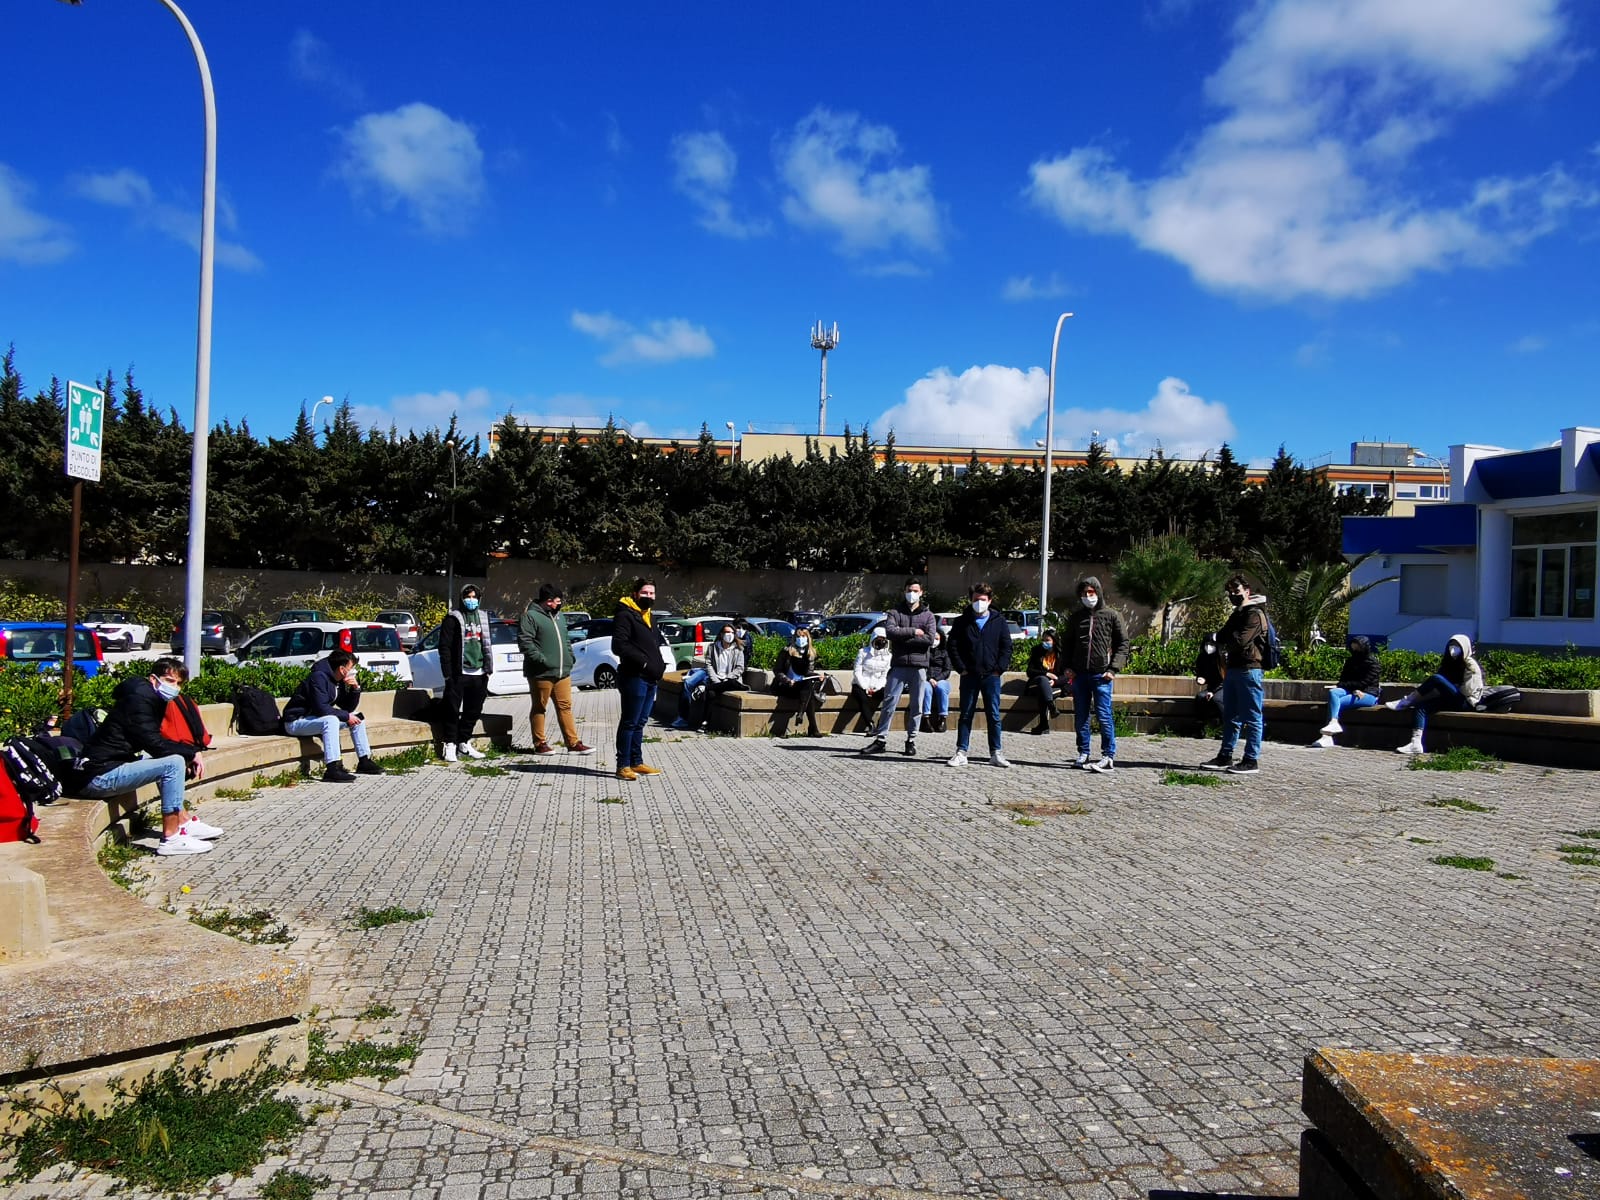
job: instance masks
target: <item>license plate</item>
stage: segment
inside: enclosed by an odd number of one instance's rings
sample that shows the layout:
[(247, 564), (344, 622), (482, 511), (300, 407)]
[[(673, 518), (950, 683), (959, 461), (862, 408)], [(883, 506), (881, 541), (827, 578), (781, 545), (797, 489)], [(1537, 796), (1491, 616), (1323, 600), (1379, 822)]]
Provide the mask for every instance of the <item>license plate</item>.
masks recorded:
[(523, 662), (523, 655), (520, 653), (508, 653), (505, 657), (506, 664), (514, 666), (519, 665)]
[(384, 671), (393, 674), (397, 667), (397, 663), (392, 661), (375, 661), (370, 664), (370, 668), (375, 671)]

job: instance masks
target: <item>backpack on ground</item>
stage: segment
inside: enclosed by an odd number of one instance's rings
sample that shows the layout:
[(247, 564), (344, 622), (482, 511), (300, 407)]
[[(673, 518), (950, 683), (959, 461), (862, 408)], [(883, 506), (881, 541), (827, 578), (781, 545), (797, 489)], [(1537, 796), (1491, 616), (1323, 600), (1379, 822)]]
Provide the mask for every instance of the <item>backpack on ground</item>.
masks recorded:
[(85, 748), (77, 739), (60, 733), (41, 733), (29, 739), (34, 750), (62, 784), (67, 794), (75, 792), (85, 779)]
[(32, 803), (23, 799), (11, 781), (9, 774), (0, 769), (0, 843), (22, 841), (38, 844), (40, 840), (37, 834), (38, 820)]
[(237, 688), (232, 699), (233, 706), (230, 727), (241, 734), (251, 736), (276, 735), (283, 733), (283, 722), (274, 698), (262, 688), (245, 683)]
[(62, 782), (33, 744), (32, 738), (17, 736), (6, 741), (0, 748), (0, 760), (9, 779), (22, 801), (30, 806), (52, 803), (62, 795)]
[(1509, 712), (1511, 708), (1522, 700), (1522, 694), (1518, 688), (1513, 685), (1501, 685), (1484, 689), (1474, 707), (1478, 712), (1499, 713)]
[(1273, 622), (1267, 617), (1267, 636), (1265, 645), (1262, 652), (1262, 670), (1270, 670), (1280, 667), (1283, 662), (1283, 653), (1280, 638)]

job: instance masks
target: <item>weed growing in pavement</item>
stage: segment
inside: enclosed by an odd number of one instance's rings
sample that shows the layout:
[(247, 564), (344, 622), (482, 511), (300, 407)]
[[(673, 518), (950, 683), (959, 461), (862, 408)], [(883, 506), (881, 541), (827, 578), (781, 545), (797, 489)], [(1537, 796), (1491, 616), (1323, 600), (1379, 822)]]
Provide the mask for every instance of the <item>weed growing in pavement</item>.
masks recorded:
[(1201, 739), (1215, 741), (1220, 740), (1222, 733), (1222, 728), (1220, 724), (1214, 723), (1208, 723), (1203, 726), (1201, 734)]
[(1587, 830), (1565, 831), (1569, 836), (1592, 840), (1600, 840), (1600, 829), (1585, 829)]
[(1427, 806), (1438, 808), (1450, 808), (1473, 813), (1489, 813), (1497, 811), (1496, 807), (1481, 805), (1472, 801), (1457, 797), (1433, 798), (1423, 803)]
[(274, 787), (291, 788), (297, 786), (304, 780), (298, 768), (289, 768), (270, 776), (263, 772), (257, 772), (252, 781), (252, 788), (258, 790)]
[(1600, 867), (1600, 846), (1583, 844), (1565, 844), (1557, 847), (1558, 852), (1562, 855), (1562, 861), (1570, 865), (1590, 867)]
[(354, 916), (355, 929), (370, 930), (397, 923), (420, 921), (433, 915), (432, 910), (417, 910), (392, 905), (381, 909), (374, 909), (364, 906), (359, 907)]
[(397, 1010), (385, 1002), (374, 1002), (357, 1014), (355, 1020), (364, 1021), (385, 1019), (397, 1015)]
[(333, 1182), (329, 1176), (311, 1175), (281, 1167), (262, 1186), (260, 1193), (261, 1200), (311, 1200), (315, 1193)]
[(622, 796), (607, 796), (599, 798), (598, 802), (602, 804), (623, 804), (627, 802)]
[(497, 765), (469, 764), (463, 768), (465, 774), (479, 778), (509, 775), (508, 769)]
[[(1064, 815), (1087, 815), (1092, 811), (1080, 801), (1052, 800), (1035, 799), (1028, 801), (1015, 801), (998, 805), (1011, 812), (1026, 817), (1034, 817)], [(989, 802), (992, 806), (995, 802), (991, 795)]]
[(1504, 765), (1502, 761), (1473, 747), (1455, 746), (1441, 753), (1411, 757), (1407, 764), (1407, 769), (1457, 772), (1464, 771), (1500, 771)]
[(407, 774), (432, 761), (434, 756), (431, 744), (426, 743), (390, 754), (375, 757), (375, 761), (391, 774)]
[(286, 924), (276, 919), (269, 911), (263, 909), (237, 913), (225, 906), (217, 909), (190, 908), (188, 921), (204, 928), (230, 936), (250, 944), (287, 944), (293, 940)]
[(1140, 736), (1136, 717), (1128, 706), (1122, 705), (1113, 705), (1112, 712), (1112, 720), (1114, 732), (1118, 738), (1135, 737)]
[(1457, 855), (1434, 856), (1430, 861), (1437, 865), (1452, 867), (1467, 870), (1488, 872), (1494, 869), (1495, 864), (1493, 859), (1486, 857), (1476, 857)]
[(1410, 836), (1407, 840), (1413, 844), (1427, 845), (1438, 844), (1438, 839), (1432, 839), (1415, 836)]
[(1213, 773), (1173, 770), (1166, 770), (1158, 782), (1163, 785), (1182, 786), (1218, 787), (1223, 786), (1223, 780)]
[(655, 735), (653, 736), (645, 736), (641, 738), (641, 742), (646, 744), (651, 743), (659, 743), (664, 739), (659, 735)]
[(150, 879), (140, 863), (146, 852), (128, 842), (108, 841), (99, 848), (96, 855), (99, 865), (116, 885), (137, 894)]
[(1013, 817), (1013, 823), (1020, 826), (1027, 827), (1033, 827), (1042, 824), (1041, 820), (1019, 814)]
[(1496, 872), (1497, 877), (1503, 879), (1507, 880), (1520, 881), (1525, 880), (1529, 877), (1508, 872)]
[(218, 787), (212, 794), (215, 798), (225, 800), (248, 800), (254, 798), (257, 793), (252, 788), (226, 787)]
[(296, 1103), (275, 1095), (288, 1076), (284, 1069), (268, 1063), (264, 1054), (246, 1072), (221, 1081), (210, 1076), (210, 1056), (189, 1070), (175, 1063), (130, 1085), (118, 1080), (109, 1085), (114, 1100), (104, 1113), (93, 1113), (77, 1092), (53, 1086), (44, 1097), (13, 1099), (16, 1108), (32, 1120), (25, 1129), (0, 1137), (0, 1153), (11, 1160), (7, 1183), (31, 1179), (52, 1168), (66, 1164), (70, 1177), (80, 1168), (106, 1173), (126, 1184), (173, 1195), (194, 1192), (216, 1175), (243, 1175), (264, 1160), (270, 1146), (287, 1140), (309, 1123)]
[(303, 1074), (306, 1079), (316, 1082), (341, 1081), (359, 1077), (375, 1078), (381, 1081), (393, 1080), (402, 1073), (402, 1065), (412, 1062), (417, 1057), (419, 1042), (407, 1041), (394, 1044), (383, 1044), (360, 1038), (355, 1039), (336, 1050), (329, 1050), (325, 1029), (313, 1028), (308, 1032), (308, 1060)]

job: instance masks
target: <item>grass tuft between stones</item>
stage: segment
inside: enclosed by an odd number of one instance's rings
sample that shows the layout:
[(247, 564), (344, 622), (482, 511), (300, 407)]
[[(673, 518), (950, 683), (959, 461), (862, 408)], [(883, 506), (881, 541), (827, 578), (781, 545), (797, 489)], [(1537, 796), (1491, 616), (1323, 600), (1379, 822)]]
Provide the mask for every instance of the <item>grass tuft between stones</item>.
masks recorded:
[(391, 924), (420, 921), (433, 915), (432, 910), (409, 909), (395, 904), (379, 909), (374, 909), (364, 906), (359, 907), (354, 916), (355, 928), (362, 930), (377, 929)]
[(1165, 771), (1159, 781), (1161, 785), (1180, 786), (1221, 787), (1224, 781), (1216, 775), (1208, 772), (1201, 772), (1174, 770), (1169, 769)]
[(1495, 807), (1482, 805), (1466, 799), (1454, 797), (1436, 798), (1423, 802), (1426, 806), (1438, 808), (1449, 808), (1472, 813), (1491, 813), (1497, 811)]
[(260, 1193), (261, 1200), (310, 1200), (316, 1192), (332, 1183), (331, 1177), (318, 1175), (314, 1176), (280, 1167), (262, 1186)]
[(1433, 864), (1467, 870), (1486, 872), (1494, 871), (1495, 863), (1492, 858), (1455, 855), (1442, 855), (1434, 857), (1430, 860)]
[(342, 1081), (360, 1077), (388, 1081), (399, 1077), (404, 1066), (416, 1059), (420, 1044), (414, 1040), (390, 1044), (380, 1043), (357, 1037), (335, 1050), (328, 1047), (326, 1031), (315, 1027), (308, 1032), (308, 1059), (304, 1074), (307, 1080), (318, 1082)]
[(263, 909), (236, 912), (225, 906), (212, 909), (190, 908), (188, 921), (204, 928), (230, 936), (247, 943), (260, 945), (287, 944), (293, 940), (286, 923), (279, 920), (269, 911)]
[(1416, 756), (1409, 759), (1407, 769), (1414, 770), (1443, 771), (1448, 772), (1481, 771), (1498, 772), (1505, 766), (1502, 761), (1473, 747), (1465, 746), (1456, 746), (1440, 753)]

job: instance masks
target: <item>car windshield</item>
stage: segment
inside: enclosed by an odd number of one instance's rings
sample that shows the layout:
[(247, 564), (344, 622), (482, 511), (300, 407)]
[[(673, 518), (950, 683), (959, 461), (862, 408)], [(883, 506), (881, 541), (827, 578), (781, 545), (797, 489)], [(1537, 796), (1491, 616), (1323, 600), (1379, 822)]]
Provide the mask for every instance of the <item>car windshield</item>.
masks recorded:
[[(400, 647), (398, 636), (395, 630), (390, 626), (369, 626), (348, 630), (351, 636), (352, 648), (357, 653), (380, 651), (398, 651)], [(338, 635), (332, 634), (335, 643), (337, 645)]]
[(111, 610), (100, 610), (96, 609), (88, 612), (83, 619), (86, 622), (115, 622), (124, 621), (128, 618), (123, 613)]
[(404, 612), (387, 612), (378, 614), (376, 621), (391, 624), (414, 624), (415, 620), (411, 613)]
[[(11, 630), (7, 639), (9, 658), (20, 661), (35, 661), (60, 659), (64, 656), (65, 630)], [(76, 630), (74, 638), (73, 652), (76, 659), (91, 659), (97, 657), (92, 633), (84, 630)]]

